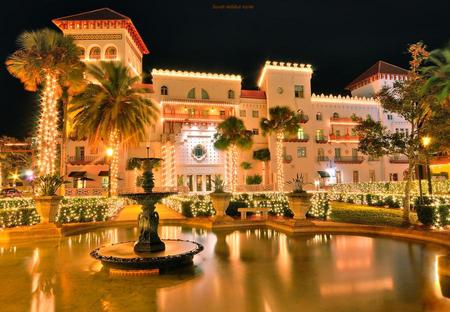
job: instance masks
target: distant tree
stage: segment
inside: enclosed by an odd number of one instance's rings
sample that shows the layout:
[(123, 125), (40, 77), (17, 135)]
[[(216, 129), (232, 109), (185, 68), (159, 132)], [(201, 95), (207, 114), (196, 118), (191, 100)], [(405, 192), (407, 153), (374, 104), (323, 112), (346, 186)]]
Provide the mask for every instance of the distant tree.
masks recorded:
[(395, 82), (391, 88), (385, 86), (377, 96), (382, 106), (385, 111), (394, 112), (406, 120), (411, 128), (408, 135), (389, 131), (379, 122), (368, 118), (355, 128), (360, 138), (358, 149), (363, 153), (374, 156), (379, 156), (393, 154), (404, 154), (408, 159), (408, 164), (407, 179), (404, 191), (403, 216), (404, 224), (410, 224), (410, 194), (411, 184), (415, 167), (419, 161), (421, 152), (423, 148), (421, 144), (421, 139), (432, 115), (432, 109), (435, 98), (430, 92), (424, 93), (422, 91), (426, 80), (420, 75), (419, 68), (428, 55), (424, 45), (421, 43), (410, 45), (409, 50), (411, 56), (410, 67), (408, 80)]
[(250, 149), (253, 143), (252, 138), (252, 132), (246, 129), (243, 121), (237, 117), (231, 116), (226, 119), (217, 126), (217, 131), (214, 144), (215, 148), (219, 150), (227, 150), (231, 158), (231, 175), (229, 183), (232, 192), (236, 192), (237, 178), (237, 167), (238, 149)]
[(286, 135), (297, 133), (300, 126), (300, 122), (303, 116), (293, 111), (288, 107), (284, 106), (276, 106), (269, 109), (269, 119), (263, 117), (260, 122), (260, 126), (263, 132), (263, 135), (271, 134), (275, 134), (276, 138), (276, 149), (277, 155), (276, 159), (277, 169), (277, 190), (282, 193), (284, 189), (284, 171), (282, 159), (283, 157), (283, 142)]

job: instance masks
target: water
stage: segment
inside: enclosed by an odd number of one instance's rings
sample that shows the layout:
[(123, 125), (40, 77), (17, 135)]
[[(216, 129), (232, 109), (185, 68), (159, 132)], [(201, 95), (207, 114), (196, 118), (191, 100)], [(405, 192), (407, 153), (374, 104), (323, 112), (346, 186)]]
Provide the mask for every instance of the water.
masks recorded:
[(442, 296), (436, 272), (437, 257), (449, 251), (433, 245), (424, 245), (389, 239), (339, 235), (288, 236), (269, 229), (220, 232), (215, 233), (203, 230), (172, 226), (161, 228), (161, 237), (190, 239), (200, 242), (205, 246), (205, 250), (195, 258), (195, 267), (163, 275), (137, 276), (123, 276), (111, 275), (104, 271), (100, 263), (89, 256), (89, 252), (94, 248), (105, 243), (132, 240), (137, 234), (137, 230), (132, 228), (112, 228), (74, 236), (55, 241), (34, 242), (0, 247), (0, 311), (7, 311), (246, 311), (450, 311), (450, 300)]

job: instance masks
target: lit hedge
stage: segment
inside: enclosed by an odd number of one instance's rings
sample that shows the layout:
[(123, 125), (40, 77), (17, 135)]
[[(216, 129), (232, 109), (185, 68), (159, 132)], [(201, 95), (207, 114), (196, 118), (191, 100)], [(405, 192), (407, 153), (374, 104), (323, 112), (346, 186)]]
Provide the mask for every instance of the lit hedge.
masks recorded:
[[(385, 194), (403, 195), (406, 181), (398, 181), (396, 182), (363, 182), (359, 183), (339, 184), (334, 185), (331, 189), (331, 192), (344, 193), (355, 193), (376, 194), (380, 194), (387, 195)], [(433, 193), (435, 195), (450, 195), (450, 181), (446, 180), (447, 181), (432, 181)], [(419, 184), (417, 180), (411, 182), (411, 194), (419, 195)], [(426, 194), (428, 187), (428, 181), (422, 179), (422, 188)]]
[[(66, 197), (61, 201), (57, 218), (58, 223), (82, 222), (99, 221), (105, 221), (116, 215), (120, 209), (124, 206), (124, 200), (117, 198), (95, 197)], [(30, 198), (15, 198), (13, 199), (0, 199), (0, 228), (37, 224), (40, 220), (39, 216), (35, 208), (34, 200)]]
[[(228, 215), (235, 216), (239, 214), (237, 209), (243, 207), (248, 207), (269, 208), (269, 213), (273, 215), (292, 217), (293, 213), (290, 209), (286, 195), (281, 193), (235, 193), (232, 197), (229, 205), (226, 211)], [(195, 195), (191, 196), (181, 195), (173, 195), (161, 200), (165, 205), (187, 217), (207, 216), (211, 216), (215, 214), (214, 208), (212, 206), (209, 195)], [(310, 215), (318, 218), (325, 219), (329, 216), (331, 209), (328, 203), (328, 196), (323, 192), (314, 194), (312, 200), (312, 206)]]

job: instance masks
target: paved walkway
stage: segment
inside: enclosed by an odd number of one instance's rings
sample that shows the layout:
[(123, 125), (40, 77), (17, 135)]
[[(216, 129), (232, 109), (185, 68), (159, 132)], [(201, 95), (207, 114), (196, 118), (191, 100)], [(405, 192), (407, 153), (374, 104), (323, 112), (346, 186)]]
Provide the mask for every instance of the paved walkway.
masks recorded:
[[(141, 212), (141, 207), (138, 205), (129, 205), (124, 208), (121, 211), (115, 219), (114, 217), (114, 221), (136, 221), (140, 212)], [(181, 214), (161, 204), (156, 204), (156, 210), (159, 214), (161, 220), (167, 219), (171, 220), (178, 219), (186, 219)]]

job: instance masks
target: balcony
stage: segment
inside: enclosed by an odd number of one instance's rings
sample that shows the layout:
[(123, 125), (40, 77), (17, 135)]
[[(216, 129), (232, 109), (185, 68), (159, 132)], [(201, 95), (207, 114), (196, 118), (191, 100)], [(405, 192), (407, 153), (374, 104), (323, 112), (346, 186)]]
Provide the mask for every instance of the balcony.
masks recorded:
[(164, 120), (169, 121), (178, 121), (189, 122), (193, 121), (214, 122), (220, 122), (232, 115), (230, 114), (220, 115), (200, 114), (202, 113), (188, 114), (189, 113), (184, 114), (176, 113), (164, 112), (163, 114)]
[(310, 120), (309, 119), (308, 115), (301, 113), (299, 115), (299, 122), (302, 123), (306, 123)]
[(369, 162), (376, 161), (380, 161), (380, 158), (375, 156), (369, 156), (368, 159)]
[(323, 144), (328, 142), (328, 138), (325, 136), (316, 136), (315, 139), (316, 143)]
[(106, 160), (105, 157), (93, 156), (68, 156), (67, 159), (67, 163), (71, 165), (102, 165), (106, 164)]
[(389, 161), (390, 163), (407, 164), (408, 162), (408, 157), (407, 157), (403, 155), (393, 155), (389, 157)]
[(362, 118), (358, 117), (331, 117), (330, 120), (330, 124), (333, 125), (357, 125), (362, 122)]
[(317, 156), (317, 161), (320, 162), (325, 162), (330, 160), (328, 156), (327, 156), (319, 155), (321, 156)]
[(334, 159), (335, 163), (340, 163), (355, 164), (359, 164), (363, 162), (364, 161), (364, 157), (362, 156), (336, 156)]
[(330, 142), (339, 143), (359, 143), (359, 136), (355, 135), (345, 134), (347, 135), (340, 135), (330, 134), (329, 136)]
[(305, 134), (304, 134), (294, 137), (286, 138), (285, 137), (284, 142), (308, 142), (309, 140), (309, 135)]

